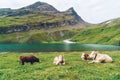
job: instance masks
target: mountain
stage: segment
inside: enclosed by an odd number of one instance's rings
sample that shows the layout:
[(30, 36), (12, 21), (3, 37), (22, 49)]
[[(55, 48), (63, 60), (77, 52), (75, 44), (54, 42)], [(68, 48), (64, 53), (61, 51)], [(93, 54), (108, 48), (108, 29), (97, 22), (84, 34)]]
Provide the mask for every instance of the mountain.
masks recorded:
[(19, 9), (8, 9), (10, 8), (2, 10), (1, 9), (1, 13), (3, 13), (1, 17), (0, 18), (1, 22), (0, 20), (0, 32), (1, 34), (17, 32), (33, 30), (34, 29), (46, 29), (58, 27), (65, 26), (71, 26), (75, 25), (79, 23), (79, 24), (83, 24), (82, 26), (84, 27), (87, 23), (83, 20), (82, 19), (75, 11), (73, 8), (71, 8), (63, 12), (61, 12), (56, 9), (52, 6), (46, 3), (42, 2), (37, 2), (35, 3), (25, 7), (23, 7)]
[(85, 26), (89, 24), (83, 20), (76, 12), (73, 8), (69, 8), (68, 10), (61, 12), (54, 8), (53, 6), (43, 2), (36, 2), (36, 3), (17, 9), (12, 9), (8, 8), (0, 9), (0, 43), (33, 43), (50, 42), (57, 42), (67, 38), (71, 38), (76, 32), (73, 28), (85, 27)]
[(65, 11), (61, 12), (54, 8), (53, 6), (43, 2), (37, 2), (28, 6), (17, 9), (4, 8), (0, 9), (0, 43), (36, 43), (47, 42), (51, 43), (55, 42), (60, 43), (65, 39), (70, 39), (74, 42), (80, 43), (99, 44), (105, 44), (120, 45), (120, 18), (108, 20), (109, 21), (101, 22), (103, 23), (93, 25), (86, 22), (80, 17), (74, 9), (73, 7), (72, 7)]

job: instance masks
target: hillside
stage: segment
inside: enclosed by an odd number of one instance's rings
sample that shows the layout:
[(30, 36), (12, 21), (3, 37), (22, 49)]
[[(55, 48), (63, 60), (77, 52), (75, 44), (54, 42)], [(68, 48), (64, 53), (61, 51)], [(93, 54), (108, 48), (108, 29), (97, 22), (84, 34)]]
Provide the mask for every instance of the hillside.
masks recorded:
[(56, 29), (48, 30), (50, 31), (44, 30), (33, 30), (22, 32), (18, 32), (7, 34), (1, 34), (0, 37), (0, 43), (40, 43), (44, 42), (45, 43), (62, 42), (62, 40), (69, 38), (71, 38), (74, 34), (75, 36), (76, 31), (67, 29), (63, 28), (65, 29), (54, 28)]
[(96, 44), (109, 44), (116, 45), (120, 45), (120, 18), (116, 18), (118, 19), (114, 19), (106, 21), (100, 24), (96, 25), (95, 26), (84, 29), (80, 29), (80, 31), (76, 33), (76, 35), (75, 36), (71, 38), (71, 40), (79, 43), (83, 43)]

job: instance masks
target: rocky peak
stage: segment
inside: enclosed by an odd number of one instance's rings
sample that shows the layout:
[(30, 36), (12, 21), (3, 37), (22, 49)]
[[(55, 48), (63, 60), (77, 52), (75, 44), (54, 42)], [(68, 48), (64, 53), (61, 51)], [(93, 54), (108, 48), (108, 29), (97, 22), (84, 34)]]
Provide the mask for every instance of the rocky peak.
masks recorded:
[(70, 8), (67, 10), (65, 12), (73, 16), (74, 16), (75, 19), (80, 22), (84, 22), (84, 20), (82, 20), (82, 19), (77, 13), (72, 6), (71, 8)]
[(58, 12), (58, 10), (53, 7), (53, 6), (43, 2), (38, 1), (38, 2), (35, 3), (31, 5), (21, 8), (22, 10), (26, 10), (32, 12)]
[(74, 8), (72, 7), (67, 10), (67, 11), (71, 12), (75, 12)]

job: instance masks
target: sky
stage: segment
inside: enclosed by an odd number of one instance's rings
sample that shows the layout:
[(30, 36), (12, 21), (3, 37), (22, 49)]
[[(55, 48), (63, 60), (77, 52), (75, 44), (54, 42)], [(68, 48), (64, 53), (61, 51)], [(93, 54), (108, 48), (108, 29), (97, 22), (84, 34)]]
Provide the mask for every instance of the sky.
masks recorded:
[(16, 9), (32, 4), (38, 1), (45, 2), (53, 6), (60, 11), (64, 11), (70, 8), (71, 7), (73, 7), (75, 10), (83, 20), (90, 23), (94, 23), (94, 24), (103, 22), (107, 20), (110, 20), (111, 19), (120, 17), (120, 0), (0, 0), (0, 8), (9, 8)]

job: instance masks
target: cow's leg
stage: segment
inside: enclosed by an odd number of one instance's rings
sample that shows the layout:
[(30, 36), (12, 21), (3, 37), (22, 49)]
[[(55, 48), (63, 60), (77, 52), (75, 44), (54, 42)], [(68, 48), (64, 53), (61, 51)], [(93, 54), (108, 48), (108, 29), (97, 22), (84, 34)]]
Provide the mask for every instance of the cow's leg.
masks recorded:
[(59, 61), (58, 62), (57, 60), (56, 65), (59, 65)]
[(100, 61), (96, 60), (94, 60), (88, 63), (91, 63), (89, 64), (94, 63), (100, 63)]
[(24, 61), (22, 61), (22, 65), (24, 65)]
[(65, 65), (65, 62), (61, 63), (64, 65)]
[(32, 64), (35, 62), (30, 62)]

